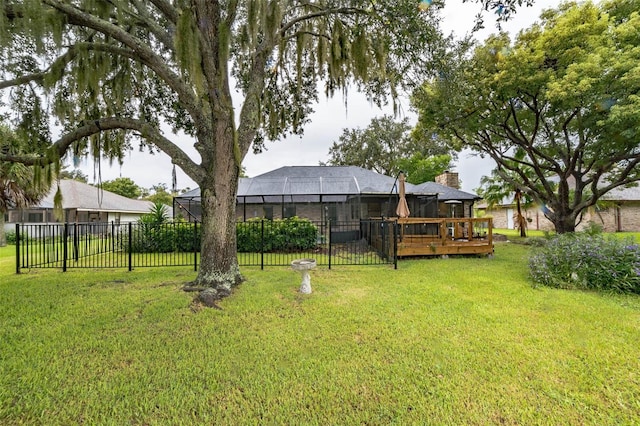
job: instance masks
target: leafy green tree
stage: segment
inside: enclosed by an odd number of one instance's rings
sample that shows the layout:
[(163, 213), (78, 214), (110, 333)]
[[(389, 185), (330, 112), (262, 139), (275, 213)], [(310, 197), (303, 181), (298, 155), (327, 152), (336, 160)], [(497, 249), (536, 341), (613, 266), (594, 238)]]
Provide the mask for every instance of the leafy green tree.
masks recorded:
[(459, 66), (448, 74), (429, 81), (412, 97), (423, 126), (437, 130), (440, 136), (459, 146), (469, 147), (495, 160), (500, 178), (531, 196), (538, 204), (546, 206), (545, 215), (554, 225), (558, 233), (574, 231), (581, 214), (607, 192), (619, 187), (635, 183), (639, 180), (640, 92), (640, 31), (640, 2), (620, 0), (596, 5), (589, 2), (581, 4), (569, 3), (543, 14), (540, 23), (519, 34), (514, 44), (503, 34), (490, 38), (467, 58), (460, 58)]
[(79, 169), (67, 170), (66, 166), (61, 169), (61, 170), (58, 176), (61, 179), (65, 179), (74, 180), (85, 183), (88, 183), (88, 176)]
[(132, 179), (124, 177), (120, 177), (115, 179), (102, 182), (101, 187), (105, 190), (129, 198), (134, 199), (138, 199), (142, 194), (142, 190)]
[[(10, 208), (20, 208), (36, 204), (48, 193), (52, 176), (43, 175), (41, 171), (20, 163), (5, 161), (0, 161), (0, 248), (7, 245), (5, 230), (5, 215)], [(4, 125), (0, 124), (0, 153), (7, 155), (18, 155), (26, 151), (26, 146), (13, 131)]]
[(145, 197), (145, 199), (154, 202), (155, 204), (172, 205), (173, 203), (173, 198), (176, 194), (169, 192), (167, 185), (163, 183), (159, 183), (158, 185), (154, 185), (149, 192), (150, 194)]
[[(434, 143), (435, 139), (429, 137), (424, 141), (414, 140), (411, 133), (412, 128), (407, 117), (398, 122), (391, 116), (387, 115), (373, 119), (366, 129), (344, 129), (338, 141), (333, 143), (329, 151), (329, 165), (352, 165), (375, 171), (381, 174), (394, 176), (401, 170), (408, 172), (413, 170), (413, 177), (410, 172), (408, 181), (414, 181), (425, 176), (438, 175), (437, 170), (433, 172), (427, 170), (432, 166), (438, 167), (445, 157), (431, 157), (435, 155), (448, 153)], [(447, 170), (452, 156), (448, 156), (447, 165), (441, 171)]]
[[(236, 258), (235, 199), (242, 161), (250, 148), (259, 151), (267, 139), (274, 140), (286, 134), (300, 134), (312, 111), (321, 81), (328, 95), (355, 87), (380, 104), (434, 70), (449, 40), (442, 37), (437, 27), (439, 5), (434, 3), (427, 11), (419, 11), (415, 0), (376, 2), (368, 0), (321, 0), (317, 1), (263, 0), (151, 0), (147, 1), (45, 0), (22, 1), (5, 0), (0, 13), (0, 89), (12, 87), (12, 112), (20, 122), (49, 123), (51, 117), (58, 121), (63, 132), (54, 142), (46, 132), (48, 127), (25, 126), (35, 137), (51, 144), (36, 162), (54, 161), (67, 154), (87, 154), (120, 162), (135, 141), (150, 151), (162, 150), (200, 187), (202, 196), (202, 243), (201, 266), (191, 289), (203, 288), (208, 302), (227, 295), (242, 279)], [(161, 122), (192, 137), (198, 159), (191, 158), (179, 144), (161, 131)], [(504, 0), (508, 10), (523, 0)], [(497, 7), (492, 0), (477, 0), (490, 8)]]
[(448, 154), (438, 155), (434, 155), (426, 157), (420, 153), (414, 153), (410, 158), (403, 158), (398, 161), (398, 165), (399, 169), (405, 172), (407, 176), (406, 181), (413, 184), (418, 184), (429, 181), (434, 181), (435, 177), (443, 173), (447, 170), (451, 168), (452, 162), (452, 156)]

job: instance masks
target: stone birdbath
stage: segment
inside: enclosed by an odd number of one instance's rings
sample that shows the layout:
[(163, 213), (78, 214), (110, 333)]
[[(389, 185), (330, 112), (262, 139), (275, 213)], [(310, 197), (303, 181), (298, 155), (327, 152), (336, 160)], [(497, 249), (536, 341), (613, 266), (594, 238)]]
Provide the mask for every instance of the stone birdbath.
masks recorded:
[(291, 262), (292, 269), (300, 272), (302, 276), (302, 282), (299, 291), (304, 294), (311, 294), (312, 292), (310, 276), (309, 271), (316, 267), (316, 259), (298, 259)]

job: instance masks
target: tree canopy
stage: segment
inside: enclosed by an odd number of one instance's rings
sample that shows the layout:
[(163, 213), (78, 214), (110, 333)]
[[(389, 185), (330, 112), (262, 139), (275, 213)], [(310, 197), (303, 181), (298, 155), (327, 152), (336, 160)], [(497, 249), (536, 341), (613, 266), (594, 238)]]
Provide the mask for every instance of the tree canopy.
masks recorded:
[(450, 167), (452, 157), (449, 153), (450, 149), (438, 144), (435, 138), (417, 139), (412, 135), (412, 128), (407, 117), (397, 122), (392, 116), (387, 115), (372, 119), (368, 127), (364, 129), (344, 129), (338, 141), (334, 142), (329, 151), (329, 165), (352, 165), (375, 171), (381, 174), (395, 176), (401, 171), (406, 172), (408, 183), (420, 183), (430, 180)]
[(513, 44), (505, 34), (493, 36), (466, 57), (462, 57), (449, 73), (432, 79), (414, 94), (413, 101), (420, 112), (420, 122), (457, 146), (469, 147), (492, 158), (497, 164), (496, 173), (500, 178), (526, 193), (539, 204), (546, 207), (545, 214), (559, 232), (573, 231), (582, 213), (606, 193), (618, 187), (635, 183), (639, 180), (640, 142), (640, 31), (640, 3), (636, 0), (619, 0), (596, 5), (590, 2), (580, 4), (568, 3), (542, 14), (540, 23), (520, 33)]
[(83, 172), (79, 169), (67, 170), (67, 167), (63, 167), (60, 171), (58, 177), (61, 179), (67, 179), (74, 180), (85, 183), (88, 183), (88, 176)]
[(154, 192), (145, 196), (144, 199), (151, 201), (157, 204), (160, 203), (164, 205), (172, 205), (173, 201), (173, 197), (178, 193), (170, 192), (166, 184), (162, 183), (156, 184), (158, 185), (153, 185), (151, 189)]
[(435, 181), (435, 177), (450, 169), (452, 164), (452, 155), (446, 154), (426, 156), (421, 153), (415, 153), (409, 157), (400, 159), (398, 163), (399, 169), (405, 172), (407, 176), (406, 181), (413, 184), (419, 184), (425, 182), (431, 182)]
[(142, 188), (135, 183), (132, 179), (125, 177), (120, 177), (115, 179), (102, 182), (101, 187), (105, 190), (128, 198), (137, 199), (141, 196), (143, 192)]
[[(49, 183), (54, 177), (50, 174), (55, 172), (53, 168), (35, 169), (16, 162), (0, 161), (0, 247), (7, 245), (4, 227), (4, 216), (9, 209), (26, 207), (38, 203), (49, 191)], [(15, 132), (5, 125), (0, 123), (0, 153), (7, 155), (17, 155), (30, 152), (28, 145), (23, 142)]]
[[(136, 143), (146, 150), (162, 150), (202, 189), (202, 226), (201, 267), (191, 289), (203, 289), (202, 300), (216, 299), (230, 294), (231, 288), (242, 280), (237, 263), (235, 233), (235, 199), (242, 160), (250, 149), (260, 150), (267, 139), (276, 140), (284, 134), (301, 133), (319, 93), (320, 81), (329, 95), (355, 89), (366, 93), (373, 102), (381, 103), (429, 75), (441, 63), (448, 40), (439, 34), (437, 13), (441, 4), (434, 3), (425, 11), (419, 11), (417, 1), (324, 0), (314, 1), (270, 0), (151, 0), (147, 1), (101, 0), (4, 0), (0, 20), (0, 87), (10, 89), (12, 120), (32, 138), (47, 146), (37, 158), (12, 156), (5, 159), (33, 164), (54, 161), (63, 156), (104, 156), (113, 161), (123, 161), (124, 153)], [(194, 139), (188, 143), (194, 146), (199, 159), (188, 155), (177, 139), (162, 132), (162, 122)], [(525, 0), (505, 0), (501, 7), (505, 15)], [(49, 131), (50, 117), (63, 132), (54, 138)], [(497, 7), (493, 0), (478, 0), (490, 8)]]

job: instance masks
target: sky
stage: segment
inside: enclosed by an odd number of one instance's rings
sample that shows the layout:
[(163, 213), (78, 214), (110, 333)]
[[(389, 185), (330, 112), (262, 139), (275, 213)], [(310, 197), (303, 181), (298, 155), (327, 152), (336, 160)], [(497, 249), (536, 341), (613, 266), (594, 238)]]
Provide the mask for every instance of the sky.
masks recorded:
[[(364, 95), (351, 90), (347, 97), (347, 106), (341, 94), (329, 99), (322, 97), (314, 107), (310, 123), (305, 126), (304, 135), (286, 138), (275, 142), (267, 142), (265, 152), (256, 155), (250, 152), (243, 162), (247, 175), (251, 177), (285, 166), (317, 165), (328, 160), (329, 147), (337, 140), (345, 128), (366, 128), (373, 118), (394, 114), (391, 106), (381, 109), (367, 101)], [(152, 155), (135, 150), (126, 155), (122, 166), (116, 164), (110, 165), (104, 159), (98, 167), (90, 160), (82, 160), (78, 166), (89, 178), (90, 184), (100, 179), (104, 181), (122, 177), (129, 177), (138, 185), (147, 189), (162, 182), (171, 188), (172, 166), (169, 157), (162, 153)], [(443, 12), (442, 29), (446, 34), (453, 33), (460, 38), (470, 32), (474, 24), (474, 19), (481, 7), (475, 3), (464, 3), (460, 0), (447, 0)], [(493, 167), (493, 160), (483, 159), (464, 150), (460, 155), (452, 171), (458, 172), (461, 182), (461, 189), (468, 192), (475, 192), (483, 175), (488, 175)], [(501, 27), (513, 35), (521, 29), (528, 27), (536, 21), (542, 10), (559, 5), (559, 0), (537, 0), (533, 7), (523, 8), (508, 22)], [(479, 41), (496, 31), (493, 13), (485, 13), (485, 29), (474, 35)], [(168, 135), (173, 140), (178, 140), (182, 149), (199, 160), (188, 137)], [(177, 167), (177, 188), (193, 188), (198, 186)], [(407, 116), (413, 125), (418, 117), (411, 111), (408, 103), (405, 99), (401, 104), (400, 118)]]

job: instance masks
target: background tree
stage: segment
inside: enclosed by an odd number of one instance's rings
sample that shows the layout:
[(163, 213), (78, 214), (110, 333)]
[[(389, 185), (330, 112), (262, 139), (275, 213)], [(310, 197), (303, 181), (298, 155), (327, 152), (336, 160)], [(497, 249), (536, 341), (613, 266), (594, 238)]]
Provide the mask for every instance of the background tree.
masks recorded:
[(149, 192), (150, 194), (143, 199), (154, 202), (156, 204), (160, 203), (169, 206), (173, 205), (173, 198), (177, 193), (170, 192), (166, 184), (162, 183), (156, 184), (158, 185), (153, 185)]
[(65, 179), (74, 180), (85, 183), (88, 183), (88, 176), (79, 169), (67, 170), (67, 166), (63, 166), (58, 175), (59, 179)]
[(418, 184), (430, 181), (435, 181), (435, 177), (450, 169), (452, 165), (452, 156), (448, 154), (427, 156), (420, 153), (415, 153), (408, 158), (403, 158), (399, 160), (398, 165), (399, 169), (406, 172), (407, 177), (406, 181), (413, 184)]
[[(7, 245), (5, 230), (5, 215), (10, 208), (22, 208), (37, 204), (48, 193), (52, 176), (47, 176), (46, 171), (37, 170), (19, 163), (0, 161), (0, 248)], [(27, 145), (19, 139), (17, 135), (4, 125), (0, 124), (0, 153), (7, 155), (18, 155), (28, 150)]]
[[(425, 181), (416, 182), (419, 179), (433, 177), (450, 167), (451, 156), (434, 142), (437, 141), (430, 137), (423, 140), (417, 140), (412, 137), (412, 128), (407, 117), (398, 122), (391, 116), (387, 115), (373, 119), (366, 129), (344, 129), (338, 141), (333, 143), (329, 151), (329, 165), (351, 165), (360, 167), (393, 177), (401, 170), (407, 172), (409, 183), (421, 183)], [(432, 157), (441, 153), (445, 156)], [(442, 163), (446, 161), (446, 165), (442, 169)]]
[(459, 146), (466, 146), (491, 157), (498, 164), (497, 175), (515, 188), (520, 188), (546, 209), (545, 214), (559, 233), (573, 231), (582, 213), (602, 196), (615, 188), (639, 181), (640, 101), (640, 64), (639, 1), (633, 0), (605, 3), (601, 7), (588, 2), (578, 5), (570, 3), (544, 13), (539, 24), (519, 34), (514, 45), (504, 33), (491, 38), (468, 58), (460, 58), (459, 67), (449, 74), (431, 80), (415, 93), (413, 100), (424, 126), (436, 129), (442, 137)]
[[(236, 259), (235, 220), (235, 199), (242, 160), (251, 147), (259, 152), (266, 139), (274, 140), (288, 133), (300, 134), (312, 110), (310, 106), (318, 98), (319, 81), (328, 95), (351, 88), (362, 90), (375, 102), (383, 103), (389, 93), (395, 96), (405, 83), (420, 81), (440, 62), (445, 41), (437, 29), (439, 4), (434, 4), (425, 12), (419, 12), (416, 0), (385, 2), (358, 0), (287, 1), (283, 0), (192, 0), (106, 1), (84, 0), (36, 0), (27, 2), (4, 0), (0, 25), (0, 89), (11, 87), (12, 112), (18, 122), (48, 123), (49, 113), (59, 122), (64, 133), (53, 142), (46, 127), (27, 127), (34, 137), (52, 144), (37, 162), (48, 162), (67, 155), (87, 154), (120, 162), (136, 140), (147, 150), (162, 150), (202, 189), (202, 235), (201, 266), (191, 289), (204, 288), (207, 301), (223, 297), (242, 279)], [(199, 158), (191, 158), (177, 143), (161, 131), (161, 121), (193, 138)], [(506, 11), (523, 0), (506, 0)], [(497, 7), (492, 0), (480, 0), (490, 8)], [(4, 158), (34, 163), (32, 158)], [(239, 95), (232, 96), (234, 82)]]
[(101, 188), (107, 191), (129, 198), (133, 199), (137, 199), (141, 197), (142, 193), (142, 188), (135, 183), (132, 179), (125, 177), (120, 177), (113, 180), (105, 181), (100, 184)]
[[(498, 169), (494, 169), (490, 176), (483, 176), (480, 181), (480, 186), (476, 191), (479, 196), (486, 202), (488, 209), (501, 205), (507, 200), (513, 200), (516, 204), (516, 212), (515, 223), (520, 232), (520, 237), (526, 237), (527, 220), (522, 213), (522, 207), (528, 207), (533, 204), (533, 200), (522, 190), (521, 185), (514, 185), (513, 182), (518, 182), (518, 177), (514, 176), (506, 182), (503, 178)], [(512, 174), (508, 172), (503, 173)]]

